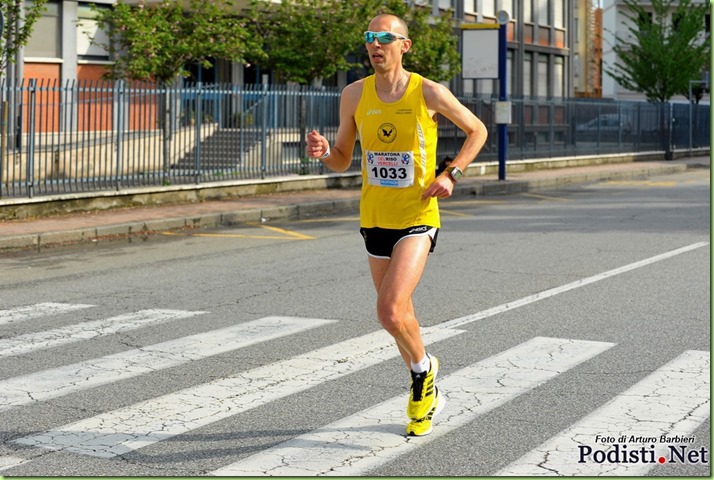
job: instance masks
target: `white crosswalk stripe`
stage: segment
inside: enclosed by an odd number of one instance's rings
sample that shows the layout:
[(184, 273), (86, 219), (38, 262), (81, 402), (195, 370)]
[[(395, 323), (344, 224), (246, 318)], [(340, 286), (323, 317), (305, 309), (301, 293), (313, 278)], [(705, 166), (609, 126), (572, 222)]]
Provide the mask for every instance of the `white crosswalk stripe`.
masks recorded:
[(192, 317), (207, 312), (192, 312), (180, 310), (166, 310), (150, 309), (100, 320), (71, 325), (65, 327), (34, 333), (26, 334), (0, 340), (0, 358), (24, 354), (47, 348), (56, 347), (83, 340), (129, 331), (151, 325), (156, 325), (174, 320)]
[(468, 422), (612, 347), (611, 343), (542, 338), (535, 338), (530, 341), (463, 369), (439, 380), (438, 385), (447, 397), (447, 406), (429, 436), (413, 440), (405, 436), (405, 398), (401, 396), (299, 437), (213, 472), (216, 476), (288, 476), (321, 475), (359, 476), (380, 465), (464, 425)]
[(195, 361), (251, 345), (321, 326), (333, 322), (328, 320), (286, 317), (268, 317), (234, 326), (181, 338), (78, 363), (0, 381), (0, 412), (18, 406), (49, 399), (90, 388)]
[(60, 314), (93, 307), (93, 305), (79, 304), (45, 303), (41, 303), (33, 305), (4, 310), (0, 310), (0, 325), (3, 325), (45, 316)]
[[(574, 425), (503, 469), (496, 475), (511, 476), (559, 475), (564, 476), (642, 476), (659, 463), (675, 462), (680, 458), (671, 452), (667, 441), (661, 442), (662, 437), (669, 438), (677, 437), (689, 438), (692, 432), (710, 416), (710, 356), (708, 352), (687, 351), (673, 361), (662, 367), (604, 406)], [(633, 452), (639, 456), (636, 460), (631, 456)], [(648, 441), (637, 441), (638, 437)]]
[[(300, 393), (350, 375), (342, 384), (363, 382), (366, 369), (400, 357), (392, 337), (380, 330), (187, 388), (177, 383), (165, 395), (136, 402), (129, 397), (114, 404), (123, 406), (86, 418), (76, 416), (68, 423), (59, 414), (40, 428), (1, 432), (10, 437), (0, 447), (0, 472), (20, 470), (48, 458), (83, 455), (82, 462), (109, 462), (120, 455), (131, 461), (133, 452), (145, 448), (146, 458), (172, 443), (165, 440), (182, 436), (176, 443), (191, 438), (191, 433), (239, 414), (261, 415), (257, 409), (292, 395), (300, 402)], [(288, 440), (260, 451), (248, 449), (241, 453), (231, 453), (195, 474), (222, 476), (369, 475), (388, 464), (458, 430), (537, 387), (547, 388), (557, 377), (608, 351), (615, 343), (569, 339), (537, 337), (439, 378), (438, 385), (447, 400), (447, 407), (436, 420), (431, 435), (421, 438), (405, 437), (405, 394), (395, 397), (358, 412), (353, 409), (342, 418), (308, 432), (287, 436)], [(688, 350), (542, 444), (524, 445), (520, 453), (533, 449), (497, 472), (478, 473), (507, 476), (565, 475), (572, 476), (643, 476), (660, 463), (686, 463), (677, 459), (689, 455), (659, 438), (689, 438), (710, 416), (710, 353)], [(0, 413), (13, 419), (14, 409), (174, 367), (190, 366), (191, 362), (336, 323), (329, 319), (268, 317), (92, 359), (0, 380)], [(35, 332), (0, 338), (0, 357), (12, 363), (16, 356), (156, 325), (169, 329), (172, 321), (204, 315), (209, 312), (151, 309)], [(697, 244), (421, 330), (426, 345), (449, 341), (467, 332), (457, 328), (702, 246)], [(43, 303), (0, 311), (0, 325), (95, 307), (83, 304)], [(639, 461), (628, 461), (633, 453), (641, 450)], [(702, 448), (702, 440), (692, 447)]]
[(4, 456), (0, 455), (0, 471), (15, 467), (23, 464), (28, 462), (28, 460), (20, 457), (10, 456)]
[(507, 311), (511, 310), (567, 292), (633, 270), (709, 245), (709, 242), (700, 242), (690, 245), (607, 271), (531, 295), (522, 298), (515, 301), (506, 303), (477, 313), (448, 321), (441, 324), (443, 328), (459, 327), (463, 325)]
[[(252, 370), (235, 377), (221, 379), (74, 423), (52, 431), (15, 440), (20, 444), (74, 452), (99, 457), (110, 458), (246, 411), (278, 399), (355, 372), (397, 356), (398, 352), (388, 334), (381, 330), (283, 361)], [(464, 332), (451, 329), (425, 329), (423, 336), (426, 343), (444, 340)]]

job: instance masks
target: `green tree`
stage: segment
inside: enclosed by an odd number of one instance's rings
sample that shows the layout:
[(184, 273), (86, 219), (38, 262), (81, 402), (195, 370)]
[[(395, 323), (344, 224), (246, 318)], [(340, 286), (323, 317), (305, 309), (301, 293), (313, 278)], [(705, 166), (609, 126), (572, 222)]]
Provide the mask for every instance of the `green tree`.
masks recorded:
[(162, 82), (171, 82), (178, 76), (188, 76), (188, 66), (201, 63), (205, 68), (211, 68), (213, 58), (243, 63), (247, 52), (260, 50), (260, 46), (245, 27), (244, 21), (235, 13), (233, 0), (190, 0), (186, 1), (164, 0), (156, 5), (145, 6), (143, 2), (133, 7), (121, 0), (109, 8), (95, 8), (99, 25), (108, 36), (108, 43), (100, 45), (107, 49), (115, 63), (110, 69), (110, 77), (116, 79), (156, 80)]
[(379, 3), (384, 5), (377, 8), (370, 17), (378, 13), (392, 13), (404, 19), (409, 27), (409, 35), (413, 42), (412, 49), (404, 56), (404, 65), (407, 70), (413, 71), (432, 80), (439, 82), (449, 80), (461, 72), (461, 56), (458, 49), (458, 38), (454, 32), (455, 25), (452, 10), (447, 10), (437, 17), (432, 17), (432, 9), (430, 5), (424, 6), (410, 5), (402, 0), (389, 0)]
[(606, 65), (605, 70), (622, 86), (630, 90), (644, 93), (650, 102), (668, 102), (674, 95), (681, 94), (688, 95), (689, 81), (700, 79), (708, 64), (710, 34), (704, 35), (704, 20), (708, 7), (704, 4), (693, 4), (691, 0), (651, 0), (651, 21), (650, 11), (637, 0), (623, 0), (626, 7), (625, 16), (630, 23), (623, 22), (630, 34), (629, 38), (616, 37), (616, 44), (612, 47), (620, 61), (614, 65)]
[(4, 26), (2, 34), (2, 41), (0, 45), (0, 71), (5, 71), (9, 63), (15, 63), (15, 58), (18, 50), (27, 44), (36, 22), (45, 10), (45, 5), (48, 0), (35, 0), (27, 5), (24, 0), (0, 0), (0, 7), (4, 20)]
[(373, 0), (364, 1), (356, 0), (283, 0), (279, 3), (266, 2), (262, 0), (251, 0), (246, 17), (256, 19), (249, 25), (255, 37), (263, 39), (266, 59), (252, 59), (261, 66), (271, 70), (282, 80), (307, 85), (314, 81), (334, 75), (337, 71), (346, 71), (363, 65), (348, 60), (348, 55), (359, 47), (366, 15)]
[(339, 71), (346, 71), (365, 67), (369, 65), (362, 35), (370, 19), (379, 13), (393, 13), (405, 19), (410, 29), (410, 37), (415, 38), (412, 50), (405, 56), (404, 63), (406, 68), (438, 81), (448, 80), (460, 72), (460, 59), (451, 11), (435, 19), (431, 19), (431, 8), (409, 6), (402, 0), (294, 0), (283, 0), (278, 4), (271, 4), (261, 0), (251, 0), (248, 17), (261, 20), (250, 23), (256, 37), (263, 38), (267, 59), (254, 62), (274, 71), (285, 80), (307, 85), (317, 79), (328, 77)]

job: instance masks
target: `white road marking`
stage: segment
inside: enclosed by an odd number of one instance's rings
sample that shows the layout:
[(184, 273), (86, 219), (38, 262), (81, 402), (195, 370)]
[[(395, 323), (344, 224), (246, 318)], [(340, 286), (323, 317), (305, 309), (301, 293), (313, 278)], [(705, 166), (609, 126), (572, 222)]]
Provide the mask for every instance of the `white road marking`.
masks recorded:
[[(709, 417), (710, 391), (709, 352), (687, 351), (669, 363), (665, 365), (576, 424), (565, 430), (501, 470), (495, 475), (514, 476), (548, 475), (575, 476), (643, 476), (659, 463), (655, 463), (662, 457), (667, 464), (672, 457), (667, 442), (660, 443), (661, 436), (672, 437), (676, 436), (687, 437)], [(593, 451), (615, 452), (612, 459), (628, 458), (627, 462), (617, 463), (608, 461), (605, 453), (581, 457), (581, 448), (584, 455), (589, 448)], [(704, 446), (709, 447), (709, 438), (703, 438), (697, 443), (684, 444), (692, 449)], [(647, 463), (629, 458), (631, 452), (646, 449), (641, 456)], [(645, 439), (655, 437), (656, 441), (638, 442), (636, 436)], [(615, 441), (604, 440), (600, 437), (609, 437)], [(605, 460), (598, 464), (594, 459), (603, 460), (603, 455)]]
[(95, 321), (91, 321), (36, 333), (26, 334), (0, 340), (0, 358), (17, 355), (25, 354), (42, 349), (55, 347), (75, 342), (132, 330), (151, 325), (156, 325), (174, 320), (195, 316), (206, 312), (194, 312), (179, 310), (163, 310), (151, 309)]
[(0, 471), (9, 469), (23, 464), (29, 462), (29, 460), (23, 458), (11, 456), (0, 456)]
[(446, 408), (436, 420), (431, 435), (420, 438), (405, 437), (405, 397), (396, 397), (376, 406), (285, 442), (210, 473), (219, 476), (308, 476), (323, 475), (360, 476), (381, 465), (469, 423), (476, 417), (484, 414), (610, 348), (615, 344), (609, 343), (535, 337), (529, 341), (440, 379), (437, 385), (447, 398)]
[(17, 406), (46, 400), (101, 385), (184, 364), (251, 345), (303, 331), (334, 322), (329, 320), (287, 317), (268, 317), (225, 328), (211, 331), (115, 354), (0, 381), (0, 412)]
[[(198, 390), (201, 386), (157, 398), (66, 426), (59, 430), (20, 439), (16, 442), (39, 446), (54, 450), (65, 450), (108, 458), (145, 446), (282, 397), (343, 375), (339, 372), (333, 376), (328, 375), (304, 387), (290, 390), (290, 378), (280, 375), (274, 384), (275, 372), (270, 370), (273, 366), (265, 366), (234, 378), (224, 379), (208, 384), (220, 395), (227, 395), (230, 388), (245, 388), (241, 381), (255, 381), (251, 375), (256, 375), (258, 389), (245, 391), (237, 401), (239, 411), (211, 413), (215, 405), (196, 405), (189, 396), (197, 393), (213, 397)], [(144, 369), (133, 367), (130, 358), (105, 357), (93, 363), (91, 361), (16, 378), (0, 383), (0, 412), (14, 405), (4, 401), (3, 395), (11, 386), (16, 389), (9, 394), (19, 405), (47, 399), (68, 393), (184, 363), (207, 356), (199, 353), (195, 358), (180, 358), (184, 352), (179, 344), (194, 337), (160, 344), (168, 347), (169, 351), (164, 358), (150, 347), (126, 353), (153, 364), (152, 368)], [(451, 329), (470, 323), (547, 298), (708, 245), (708, 242), (700, 242), (539, 293), (474, 314), (452, 320), (424, 330), (424, 334), (433, 342), (462, 332)], [(0, 311), (0, 324), (66, 311), (66, 305), (46, 303), (36, 306)], [(320, 360), (330, 365), (356, 361), (353, 356), (345, 357), (345, 351), (333, 350), (341, 344), (321, 350), (326, 356)], [(389, 355), (378, 354), (373, 361), (355, 362), (356, 367), (346, 374), (395, 356), (394, 351)], [(429, 438), (435, 438), (447, 430), (449, 420), (441, 420)], [(140, 415), (147, 415), (147, 411), (140, 411), (142, 404), (162, 411), (141, 422)], [(403, 398), (399, 406), (384, 407), (387, 415), (401, 415)], [(125, 425), (112, 414), (126, 412), (131, 420)], [(238, 345), (224, 346), (225, 350), (217, 351), (211, 345), (212, 355), (240, 347)], [(27, 381), (39, 381), (41, 385), (28, 392)], [(294, 365), (284, 361), (279, 367), (288, 373)], [(393, 347), (393, 341), (389, 337), (380, 348)], [(271, 385), (270, 393), (265, 395), (257, 390)], [(315, 352), (296, 358), (314, 359)], [(108, 369), (103, 373), (92, 372), (95, 367)], [(454, 393), (449, 393), (449, 405), (453, 406)], [(360, 353), (369, 346), (360, 343)], [(88, 308), (92, 305), (72, 306), (72, 308)], [(58, 386), (70, 388), (57, 393)], [(372, 467), (364, 466), (354, 471), (361, 471)], [(326, 365), (320, 364), (316, 369), (323, 369)], [(366, 336), (355, 340), (364, 342)], [(179, 419), (186, 412), (190, 412), (186, 417)], [(360, 459), (359, 465), (368, 465)], [(190, 417), (195, 412), (197, 419)], [(71, 431), (74, 426), (80, 431)], [(416, 442), (405, 442), (412, 446)], [(330, 321), (312, 320), (326, 323)]]
[(699, 242), (636, 262), (564, 285), (547, 290), (473, 314), (451, 320), (440, 324), (440, 328), (445, 328), (460, 327), (466, 324), (527, 305), (572, 290), (648, 265), (663, 260), (709, 245), (709, 242)]
[[(400, 355), (391, 336), (380, 330), (276, 363), (256, 368), (234, 377), (220, 379), (76, 422), (51, 431), (15, 440), (16, 443), (55, 450), (64, 450), (104, 458), (112, 458), (266, 404), (270, 402), (361, 370)], [(457, 330), (437, 330), (425, 328), (423, 332), (424, 343), (440, 341), (464, 332)]]
[[(672, 457), (668, 442), (660, 442), (662, 434), (670, 438), (676, 436), (691, 438), (690, 434), (710, 416), (710, 356), (708, 352), (696, 351), (687, 351), (583, 419), (501, 470), (495, 475), (512, 476), (558, 475), (563, 476), (644, 476), (650, 469), (655, 468), (661, 456), (667, 464)], [(614, 463), (606, 459), (600, 464), (593, 459), (603, 460), (602, 454), (580, 457), (581, 451), (584, 455), (588, 449), (614, 452), (613, 460), (628, 458), (628, 463)], [(709, 452), (709, 438), (700, 438), (698, 442), (685, 443), (688, 452), (705, 446)], [(649, 463), (632, 460), (628, 455), (643, 448), (645, 452), (641, 457)], [(656, 441), (638, 442), (636, 436), (645, 439), (655, 437)]]
[(41, 303), (33, 305), (5, 310), (0, 310), (0, 325), (8, 324), (24, 320), (46, 316), (60, 314), (77, 310), (94, 307), (94, 305), (78, 304), (46, 303)]

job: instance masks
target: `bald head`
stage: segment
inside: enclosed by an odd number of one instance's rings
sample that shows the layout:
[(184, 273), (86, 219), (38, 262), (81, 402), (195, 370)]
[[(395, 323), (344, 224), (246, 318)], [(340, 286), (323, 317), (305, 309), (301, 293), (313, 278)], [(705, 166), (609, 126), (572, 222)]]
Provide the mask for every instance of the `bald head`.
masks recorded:
[(407, 23), (396, 15), (384, 13), (385, 14), (380, 14), (374, 17), (370, 23), (368, 29), (371, 31), (390, 31), (401, 34), (408, 38), (409, 36)]

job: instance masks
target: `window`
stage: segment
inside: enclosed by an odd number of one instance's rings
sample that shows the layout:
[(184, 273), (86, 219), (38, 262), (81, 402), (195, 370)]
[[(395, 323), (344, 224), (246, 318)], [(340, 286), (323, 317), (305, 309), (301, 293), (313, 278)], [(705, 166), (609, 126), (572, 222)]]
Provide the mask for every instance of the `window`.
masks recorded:
[(549, 82), (548, 63), (548, 56), (544, 54), (539, 54), (538, 59), (538, 63), (537, 70), (538, 68), (537, 89), (537, 96), (542, 97), (548, 97), (548, 86)]
[(513, 2), (512, 0), (502, 0), (499, 2), (497, 2), (497, 9), (500, 10), (502, 9), (507, 11), (509, 14), (511, 20), (515, 19), (517, 15), (518, 12), (514, 9)]
[(524, 22), (529, 22), (527, 23), (533, 22), (533, 13), (532, 4), (533, 0), (523, 0), (524, 16)]
[(560, 56), (556, 56), (554, 59), (553, 82), (553, 91), (552, 93), (553, 97), (563, 97), (564, 91), (564, 84), (565, 80), (564, 73), (564, 57)]
[(494, 86), (495, 80), (479, 80), (479, 93), (484, 97), (490, 97), (495, 93)]
[(710, 27), (711, 16), (710, 14), (706, 14), (705, 17), (705, 31), (708, 35), (709, 34), (711, 30)]
[(643, 26), (652, 24), (653, 13), (649, 12), (644, 12), (639, 15), (638, 22), (638, 26)]
[(472, 14), (476, 13), (476, 11), (475, 0), (464, 0), (464, 12), (467, 13), (472, 13)]
[(507, 96), (510, 97), (513, 93), (513, 79), (514, 75), (513, 64), (513, 50), (508, 50), (507, 55), (507, 61), (506, 90)]
[(464, 92), (464, 96), (474, 96), (475, 92), (475, 84), (476, 80), (465, 80), (463, 84)]
[[(97, 21), (95, 20), (96, 14), (92, 9), (90, 5), (85, 3), (78, 4), (77, 39), (77, 52), (79, 60), (109, 60), (109, 55), (105, 48), (92, 42), (93, 38), (96, 43), (104, 44), (108, 44), (108, 36), (104, 31), (100, 30)], [(107, 5), (97, 5), (98, 8), (112, 8)]]
[(554, 11), (553, 26), (557, 28), (565, 28), (565, 15), (564, 2), (560, 1), (554, 1), (553, 4)]
[(550, 25), (549, 6), (549, 0), (537, 0), (537, 12), (538, 18), (537, 20), (539, 25)]
[[(62, 57), (61, 48), (61, 31), (60, 4), (57, 2), (48, 2), (45, 6), (44, 12), (34, 25), (32, 33), (25, 47), (25, 56), (39, 58), (56, 58), (58, 59)], [(27, 7), (31, 6), (32, 2), (26, 0), (25, 4)]]
[(533, 55), (531, 52), (527, 52), (524, 54), (523, 75), (523, 97), (530, 97), (532, 94), (532, 63)]
[(489, 17), (495, 17), (496, 10), (495, 9), (495, 0), (481, 0), (481, 15)]

